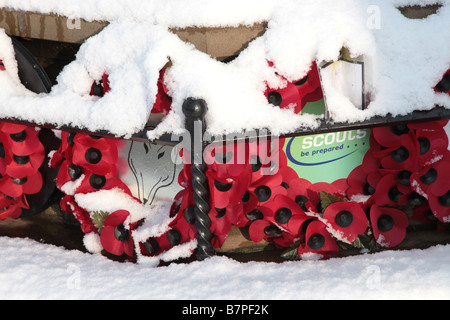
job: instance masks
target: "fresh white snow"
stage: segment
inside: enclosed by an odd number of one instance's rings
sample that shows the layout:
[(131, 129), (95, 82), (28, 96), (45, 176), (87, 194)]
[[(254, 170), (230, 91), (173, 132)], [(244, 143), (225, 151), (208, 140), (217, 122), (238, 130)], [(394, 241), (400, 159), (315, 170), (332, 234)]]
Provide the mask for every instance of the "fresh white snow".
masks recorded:
[[(245, 129), (268, 128), (275, 134), (286, 133), (303, 126), (314, 128), (318, 123), (310, 117), (294, 115), (290, 110), (282, 110), (269, 104), (264, 95), (265, 82), (276, 86), (275, 71), (292, 81), (301, 78), (309, 68), (312, 61), (329, 61), (337, 58), (342, 47), (347, 47), (353, 55), (363, 54), (371, 62), (373, 73), (368, 85), (372, 86), (372, 100), (367, 110), (359, 111), (342, 93), (330, 90), (327, 99), (333, 119), (340, 121), (359, 121), (375, 115), (404, 114), (416, 109), (431, 109), (437, 104), (450, 108), (450, 96), (432, 91), (450, 65), (450, 34), (450, 1), (439, 1), (442, 5), (438, 12), (422, 20), (406, 19), (396, 7), (409, 4), (431, 4), (435, 1), (400, 0), (345, 0), (341, 1), (325, 0), (265, 0), (232, 1), (208, 0), (180, 1), (123, 1), (88, 0), (80, 2), (54, 0), (40, 1), (36, 0), (22, 1), (2, 0), (1, 7), (59, 14), (74, 18), (96, 19), (109, 21), (110, 25), (83, 45), (75, 61), (63, 70), (50, 94), (30, 97), (19, 93), (2, 93), (0, 117), (13, 117), (58, 125), (83, 126), (91, 130), (104, 129), (121, 136), (128, 136), (143, 128), (155, 98), (158, 72), (170, 59), (174, 64), (167, 74), (166, 83), (173, 98), (172, 111), (149, 137), (154, 138), (165, 132), (178, 132), (183, 129), (182, 103), (188, 97), (204, 98), (210, 107), (207, 116), (208, 128), (212, 133), (239, 132)], [(249, 25), (262, 21), (269, 23), (265, 34), (251, 42), (238, 58), (227, 64), (217, 61), (181, 40), (168, 29), (189, 26), (235, 26), (241, 24)], [(104, 71), (109, 72), (112, 90), (102, 99), (88, 97), (92, 79), (99, 79)], [(7, 61), (10, 51), (7, 40), (2, 36), (0, 43), (0, 57)], [(270, 67), (267, 61), (273, 61), (274, 67)]]
[[(340, 92), (328, 91), (327, 101), (334, 119), (341, 121), (358, 121), (374, 115), (405, 114), (416, 109), (432, 109), (436, 104), (450, 108), (449, 95), (435, 93), (433, 89), (450, 65), (450, 0), (441, 0), (442, 7), (437, 13), (423, 20), (410, 20), (401, 15), (396, 6), (412, 4), (431, 4), (435, 1), (415, 0), (228, 0), (147, 0), (87, 0), (75, 2), (71, 0), (0, 0), (0, 7), (64, 15), (73, 18), (110, 21), (110, 25), (83, 44), (74, 62), (64, 68), (50, 94), (31, 94), (19, 84), (10, 41), (4, 32), (0, 32), (0, 56), (7, 70), (0, 78), (0, 117), (13, 117), (39, 123), (80, 126), (93, 130), (107, 130), (119, 136), (127, 137), (144, 127), (156, 95), (159, 71), (170, 59), (173, 65), (167, 73), (166, 84), (173, 99), (172, 111), (149, 137), (153, 139), (166, 132), (182, 132), (184, 118), (180, 107), (187, 97), (205, 98), (210, 108), (207, 117), (208, 127), (212, 133), (231, 132), (264, 127), (276, 134), (287, 133), (301, 126), (315, 127), (317, 119), (311, 116), (298, 116), (270, 105), (264, 95), (265, 83), (282, 86), (275, 76), (275, 71), (291, 80), (302, 78), (313, 60), (324, 61), (336, 59), (341, 48), (345, 46), (355, 55), (362, 54), (371, 59), (373, 70), (372, 79), (373, 99), (367, 110), (359, 111)], [(298, 261), (279, 264), (257, 262), (241, 263), (222, 257), (215, 257), (204, 261), (153, 268), (152, 262), (139, 264), (113, 262), (103, 257), (42, 244), (26, 239), (13, 239), (2, 237), (0, 241), (0, 299), (11, 299), (447, 299), (450, 295), (450, 246), (438, 246), (425, 250), (393, 251), (322, 261)], [(179, 39), (169, 29), (190, 26), (211, 27), (249, 25), (263, 21), (269, 22), (266, 33), (254, 41), (232, 62), (225, 64), (212, 58)], [(100, 78), (103, 72), (108, 72), (112, 90), (101, 99), (89, 96), (92, 80)], [(154, 234), (162, 232), (158, 227), (167, 223), (162, 216), (155, 218)], [(86, 207), (95, 206), (96, 201), (87, 195), (77, 200), (86, 201)], [(88, 235), (85, 240), (93, 251), (98, 240)], [(145, 216), (148, 209), (143, 207), (136, 211)], [(274, 62), (274, 68), (269, 66), (268, 61)]]
[(279, 264), (275, 263), (257, 262), (242, 263), (225, 257), (214, 257), (201, 262), (192, 262), (188, 264), (172, 264), (166, 267), (153, 268), (140, 264), (114, 262), (100, 255), (94, 255), (43, 244), (27, 239), (0, 237), (0, 299), (109, 299), (126, 300), (130, 299), (219, 300), (244, 300), (364, 299), (449, 299), (450, 293), (450, 245), (432, 247), (426, 250), (392, 251), (319, 261), (290, 261)]

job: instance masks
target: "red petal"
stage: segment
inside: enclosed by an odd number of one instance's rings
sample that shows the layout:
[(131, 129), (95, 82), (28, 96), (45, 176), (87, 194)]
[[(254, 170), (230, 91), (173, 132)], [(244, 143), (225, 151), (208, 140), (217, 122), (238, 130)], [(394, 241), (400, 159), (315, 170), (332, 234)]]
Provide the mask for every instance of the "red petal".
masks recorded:
[(107, 226), (116, 226), (124, 223), (127, 218), (128, 218), (130, 214), (129, 211), (125, 210), (118, 210), (109, 214), (105, 220), (104, 221), (104, 225)]
[[(331, 225), (333, 229), (339, 231), (342, 235), (344, 239), (351, 243), (355, 241), (358, 236), (359, 235), (365, 232), (368, 226), (368, 221), (364, 212), (362, 208), (358, 203), (349, 201), (347, 202), (336, 202), (329, 205), (324, 211), (323, 218)], [(343, 211), (347, 211), (351, 213), (352, 217), (351, 223), (347, 226), (340, 226), (336, 219), (339, 213)]]
[[(430, 209), (434, 216), (440, 221), (444, 223), (449, 223), (450, 221), (450, 206), (445, 206), (439, 201), (439, 197), (444, 195), (449, 191), (441, 191), (441, 194), (434, 194), (428, 193), (428, 198)], [(445, 189), (443, 190), (447, 190), (449, 189)]]
[(40, 153), (44, 152), (44, 148), (38, 137), (35, 129), (31, 127), (26, 127), (24, 131), (26, 132), (26, 136), (25, 140), (21, 141), (14, 141), (9, 135), (3, 139), (3, 143), (5, 146), (5, 150), (11, 150), (15, 155), (20, 156), (26, 156), (35, 153)]
[(19, 164), (15, 161), (14, 156), (7, 152), (5, 156), (5, 160), (6, 168), (5, 173), (11, 177), (17, 178), (21, 178), (35, 174), (38, 170), (42, 164), (45, 156), (43, 152), (39, 153), (34, 153), (29, 155), (28, 163), (23, 164)]
[(267, 89), (265, 93), (266, 97), (268, 97), (270, 93), (276, 92), (276, 93), (280, 95), (281, 99), (281, 104), (278, 106), (281, 108), (286, 108), (291, 106), (289, 105), (293, 105), (296, 106), (299, 102), (300, 104), (300, 95), (298, 90), (296, 86), (292, 83), (288, 82), (286, 86), (283, 88), (276, 89), (268, 88)]
[(264, 232), (264, 228), (271, 225), (271, 223), (265, 220), (256, 220), (250, 224), (249, 231), (249, 235), (252, 241), (256, 243), (260, 242), (265, 239), (266, 235)]
[[(93, 147), (76, 143), (73, 148), (73, 155), (72, 162), (75, 164), (87, 169), (95, 174), (104, 175), (114, 170), (118, 159), (118, 151), (116, 146), (114, 145), (103, 148), (98, 149)], [(92, 163), (86, 160), (86, 155), (91, 147), (101, 153), (101, 159), (96, 163)]]
[[(412, 172), (416, 170), (418, 166), (419, 155), (419, 144), (416, 138), (412, 135), (407, 135), (405, 134), (400, 137), (401, 145), (393, 148), (396, 150), (392, 150), (389, 155), (386, 156), (381, 159), (381, 163), (383, 168), (387, 169), (404, 170), (408, 170)], [(402, 161), (396, 160), (393, 156), (394, 153), (398, 152), (400, 149), (407, 150), (408, 156), (403, 158), (399, 157)]]
[[(381, 178), (376, 186), (376, 190), (373, 196), (376, 204), (380, 205), (387, 205), (396, 206), (398, 203), (398, 199), (396, 202), (397, 191), (400, 192), (397, 187), (398, 183), (395, 175), (391, 174), (387, 174)], [(397, 189), (394, 193), (395, 187)]]
[(100, 235), (100, 239), (102, 247), (108, 252), (118, 256), (122, 255), (124, 251), (126, 242), (122, 242), (117, 240), (115, 237), (115, 226), (105, 226), (102, 230), (101, 234)]
[[(372, 228), (375, 238), (380, 245), (384, 247), (392, 247), (396, 246), (402, 242), (406, 235), (406, 229), (409, 222), (408, 218), (404, 212), (398, 209), (387, 207), (381, 207), (377, 205), (372, 205), (370, 212), (370, 217)], [(379, 229), (378, 224), (379, 218), (385, 215), (392, 218), (394, 223), (392, 228), (387, 231), (383, 231)]]
[(16, 198), (24, 194), (32, 194), (36, 193), (41, 189), (43, 181), (41, 175), (38, 171), (37, 173), (26, 178), (26, 182), (20, 185), (21, 184), (14, 183), (10, 177), (6, 175), (1, 178), (0, 182), (0, 191), (11, 197)]
[[(339, 252), (339, 249), (335, 241), (326, 229), (326, 225), (317, 220), (310, 222), (307, 228), (306, 232), (305, 243), (298, 248), (298, 253), (300, 256), (306, 253), (317, 253), (322, 254), (326, 256), (329, 254), (335, 254)], [(316, 234), (320, 235), (323, 241), (323, 245), (319, 248), (311, 248), (310, 241), (311, 237), (316, 235)]]

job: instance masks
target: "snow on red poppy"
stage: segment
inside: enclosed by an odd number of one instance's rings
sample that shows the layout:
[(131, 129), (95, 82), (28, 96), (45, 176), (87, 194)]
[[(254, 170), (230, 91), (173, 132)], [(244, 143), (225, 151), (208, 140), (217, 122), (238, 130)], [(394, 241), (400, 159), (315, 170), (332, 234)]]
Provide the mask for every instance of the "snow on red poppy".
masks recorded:
[(444, 189), (439, 193), (428, 193), (428, 198), (430, 209), (433, 215), (440, 221), (444, 223), (450, 223), (450, 189)]
[(443, 77), (435, 87), (434, 90), (435, 92), (446, 93), (450, 95), (450, 68), (444, 75)]
[(350, 243), (354, 242), (358, 236), (366, 231), (368, 226), (368, 221), (364, 211), (360, 204), (352, 201), (345, 201), (341, 202), (336, 202), (328, 205), (323, 214), (323, 219), (329, 224), (333, 231), (333, 235), (338, 239)]
[(381, 164), (384, 169), (404, 170), (408, 170), (412, 172), (418, 168), (419, 152), (419, 143), (413, 134), (405, 134), (400, 137), (401, 144), (394, 147), (390, 149), (389, 155), (381, 158)]
[(430, 165), (422, 167), (420, 171), (415, 172), (411, 174), (411, 186), (416, 192), (425, 197), (427, 197), (428, 193), (439, 195), (445, 191), (450, 189), (450, 171), (448, 170), (450, 163), (450, 159), (447, 157), (439, 161), (434, 163)]
[(140, 242), (139, 245), (141, 252), (145, 255), (155, 256), (167, 251), (178, 245), (183, 244), (195, 239), (197, 233), (195, 225), (195, 217), (193, 211), (194, 207), (190, 207), (178, 211), (176, 217), (169, 225), (169, 230), (157, 237), (150, 237), (144, 242)]
[(126, 184), (125, 185), (119, 177), (118, 178), (116, 173), (112, 172), (105, 175), (99, 175), (92, 173), (86, 172), (84, 178), (82, 179), (80, 184), (76, 186), (75, 193), (79, 193), (83, 194), (100, 190), (100, 189), (105, 190), (109, 190), (114, 188), (118, 188), (122, 190), (131, 196), (131, 192)]
[(277, 195), (273, 200), (265, 206), (270, 209), (270, 213), (266, 217), (271, 223), (275, 224), (281, 228), (295, 237), (299, 235), (305, 222), (311, 218), (304, 213), (304, 212), (296, 202), (287, 196), (283, 195)]
[(237, 204), (241, 202), (243, 196), (249, 185), (250, 179), (250, 172), (248, 171), (238, 176), (232, 177), (219, 177), (215, 172), (211, 170), (207, 170), (206, 175), (208, 179), (209, 184), (211, 203), (212, 206), (218, 208), (223, 208), (231, 204)]
[(104, 221), (104, 226), (102, 230), (101, 229), (100, 240), (103, 248), (108, 252), (118, 256), (122, 255), (124, 253), (129, 256), (133, 256), (134, 248), (133, 239), (132, 241), (131, 232), (129, 228), (128, 221), (130, 214), (127, 210), (119, 210), (113, 212), (108, 215)]
[(157, 92), (155, 101), (152, 108), (152, 113), (161, 113), (168, 114), (170, 110), (172, 101), (171, 102), (171, 98), (168, 94), (168, 90), (164, 82), (165, 74), (167, 69), (165, 68), (161, 70), (159, 74), (159, 78), (157, 82), (158, 91)]
[(426, 123), (425, 125), (420, 126), (416, 124), (416, 137), (419, 143), (419, 165), (424, 166), (429, 165), (438, 161), (442, 159), (448, 151), (448, 137), (444, 129), (441, 124), (435, 121), (435, 122)]
[[(104, 143), (95, 143), (97, 139), (90, 138), (89, 143), (75, 143), (73, 147), (72, 162), (75, 164), (87, 169), (92, 172), (102, 175), (106, 174), (115, 168), (118, 158), (118, 153), (117, 144), (109, 142), (110, 139), (102, 141)], [(83, 139), (84, 142), (87, 139)], [(82, 135), (77, 135), (77, 137)]]
[(66, 212), (72, 213), (77, 220), (80, 224), (81, 230), (86, 234), (92, 232), (98, 233), (97, 227), (95, 227), (90, 216), (88, 212), (80, 207), (76, 203), (73, 195), (65, 195), (60, 202), (61, 209)]
[(307, 258), (310, 254), (314, 254), (322, 258), (326, 258), (330, 255), (338, 254), (339, 248), (331, 235), (328, 231), (326, 225), (322, 222), (318, 220), (314, 220), (308, 224), (305, 235), (305, 242), (298, 247), (298, 255), (302, 258)]
[(370, 210), (370, 219), (373, 233), (377, 243), (383, 247), (394, 247), (402, 242), (406, 235), (406, 228), (408, 227), (409, 221), (407, 215), (402, 211), (396, 208), (388, 207), (382, 207), (376, 204), (373, 204)]

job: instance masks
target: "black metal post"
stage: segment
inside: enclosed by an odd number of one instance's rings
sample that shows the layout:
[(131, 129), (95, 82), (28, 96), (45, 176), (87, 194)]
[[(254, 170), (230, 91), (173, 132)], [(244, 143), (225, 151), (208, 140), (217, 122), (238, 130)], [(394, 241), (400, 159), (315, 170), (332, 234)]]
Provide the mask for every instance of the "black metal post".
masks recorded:
[(210, 208), (209, 203), (209, 190), (208, 181), (206, 175), (206, 165), (203, 158), (203, 152), (205, 147), (205, 143), (203, 139), (203, 135), (206, 129), (205, 119), (205, 115), (207, 111), (207, 106), (205, 101), (201, 99), (197, 99), (187, 98), (183, 104), (182, 109), (185, 116), (185, 126), (190, 135), (190, 154), (193, 192), (193, 197), (195, 205), (194, 210), (196, 221), (198, 249), (197, 256), (197, 260), (203, 260), (214, 255), (215, 251), (211, 243), (212, 234), (210, 230), (211, 224), (211, 220), (209, 217)]

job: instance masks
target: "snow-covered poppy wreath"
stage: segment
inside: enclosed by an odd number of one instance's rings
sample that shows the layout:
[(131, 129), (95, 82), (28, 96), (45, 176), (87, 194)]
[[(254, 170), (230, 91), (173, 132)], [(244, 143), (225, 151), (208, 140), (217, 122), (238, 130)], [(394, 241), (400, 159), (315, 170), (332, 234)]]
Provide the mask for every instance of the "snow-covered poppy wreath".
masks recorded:
[[(217, 249), (223, 245), (232, 227), (240, 228), (253, 242), (267, 241), (283, 251), (282, 256), (288, 259), (327, 258), (349, 248), (357, 248), (371, 251), (399, 245), (405, 237), (407, 227), (412, 222), (438, 225), (438, 229), (450, 221), (450, 177), (447, 169), (450, 164), (447, 135), (444, 128), (448, 121), (420, 122), (372, 129), (370, 149), (365, 156), (362, 164), (354, 169), (347, 178), (330, 183), (312, 183), (302, 178), (289, 166), (283, 149), (284, 139), (243, 142), (247, 157), (244, 162), (236, 160), (238, 143), (231, 149), (211, 148), (205, 155), (208, 165), (206, 171), (208, 181), (212, 244)], [(178, 246), (186, 245), (191, 254), (195, 249), (196, 229), (193, 209), (194, 205), (190, 165), (186, 163), (177, 180), (183, 188), (174, 198), (170, 209), (167, 227), (156, 235), (144, 237), (137, 232), (145, 223), (145, 218), (131, 221), (132, 213), (124, 208), (110, 212), (88, 212), (75, 201), (75, 195), (94, 193), (101, 190), (120, 190), (135, 202), (140, 202), (118, 176), (118, 152), (121, 140), (116, 139), (62, 131), (60, 148), (52, 153), (50, 165), (59, 169), (56, 181), (58, 188), (65, 194), (60, 203), (62, 209), (73, 214), (79, 222), (84, 233), (98, 235), (100, 248), (116, 256), (124, 255), (135, 261), (139, 257), (158, 257)], [(42, 187), (42, 179), (38, 169), (44, 161), (44, 149), (35, 129), (22, 125), (1, 123), (0, 136), (5, 151), (0, 163), (1, 174), (0, 189), (3, 210), (0, 219), (19, 216), (23, 208), (27, 208), (26, 195), (38, 192)], [(321, 98), (320, 82), (315, 80), (314, 66), (308, 75), (289, 88), (278, 90), (267, 89), (267, 98), (281, 108), (295, 103), (300, 111), (306, 101), (313, 101)], [(170, 99), (163, 80), (165, 70), (161, 70), (158, 84), (159, 90), (153, 112), (166, 113), (170, 110)], [(93, 82), (91, 94), (100, 98), (109, 91), (108, 75), (104, 74), (101, 80)], [(447, 73), (435, 90), (448, 93), (446, 81)], [(276, 154), (269, 163), (263, 150)]]

